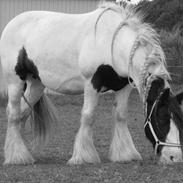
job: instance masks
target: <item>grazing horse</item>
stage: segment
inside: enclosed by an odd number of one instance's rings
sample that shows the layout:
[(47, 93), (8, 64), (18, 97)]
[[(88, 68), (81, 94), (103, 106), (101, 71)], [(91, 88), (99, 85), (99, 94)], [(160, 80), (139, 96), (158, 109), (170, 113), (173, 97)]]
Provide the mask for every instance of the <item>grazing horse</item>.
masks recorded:
[(0, 42), (0, 52), (1, 62), (0, 69), (1, 76), (0, 87), (2, 95), (8, 95), (7, 113), (8, 121), (7, 131), (4, 149), (5, 159), (4, 164), (20, 164), (33, 163), (34, 159), (27, 148), (21, 136), (21, 127), (25, 122), (32, 112), (34, 113), (33, 128), (35, 132), (36, 143), (41, 143), (46, 139), (50, 128), (54, 125), (53, 121), (57, 120), (54, 109), (44, 93), (45, 87), (63, 94), (80, 94), (84, 92), (84, 102), (81, 114), (81, 124), (75, 140), (72, 157), (68, 162), (69, 164), (94, 163), (100, 162), (99, 156), (94, 146), (92, 138), (93, 112), (98, 103), (99, 93), (111, 90), (115, 91), (115, 100), (113, 108), (114, 128), (112, 140), (109, 152), (109, 159), (112, 161), (120, 161), (141, 160), (141, 156), (136, 149), (127, 125), (127, 105), (129, 96), (131, 91), (135, 85), (140, 95), (144, 105), (144, 109), (147, 119), (144, 126), (147, 137), (155, 148), (156, 154), (160, 157), (160, 161), (164, 163), (178, 162), (182, 160), (182, 153), (181, 146), (183, 118), (180, 108), (170, 89), (169, 82), (170, 77), (166, 67), (164, 53), (160, 45), (157, 33), (149, 24), (143, 22), (141, 14), (128, 7), (123, 8), (113, 3), (104, 3), (94, 11), (84, 14), (75, 15), (43, 11), (33, 11), (22, 13), (9, 22), (2, 34)]

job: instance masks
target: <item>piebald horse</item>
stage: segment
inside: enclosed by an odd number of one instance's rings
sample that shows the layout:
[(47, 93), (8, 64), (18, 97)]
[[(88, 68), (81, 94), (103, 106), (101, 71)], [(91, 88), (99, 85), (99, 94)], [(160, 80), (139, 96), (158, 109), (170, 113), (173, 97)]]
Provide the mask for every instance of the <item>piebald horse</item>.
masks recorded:
[[(127, 106), (129, 95), (134, 85), (137, 89), (144, 104), (144, 111), (147, 118), (144, 126), (146, 135), (154, 147), (155, 151), (161, 162), (166, 163), (178, 162), (182, 161), (182, 152), (181, 147), (183, 120), (183, 116), (175, 96), (172, 94), (169, 83), (170, 76), (166, 68), (166, 64), (164, 54), (159, 42), (158, 35), (151, 25), (144, 23), (140, 13), (128, 7), (124, 8), (112, 3), (104, 3), (94, 11), (84, 14), (77, 14), (77, 15), (43, 11), (33, 11), (22, 13), (9, 22), (2, 34), (0, 42), (0, 56), (1, 60), (0, 69), (0, 87), (2, 96), (8, 96), (7, 113), (8, 123), (4, 151), (5, 160), (3, 164), (24, 164), (33, 163), (34, 159), (24, 143), (21, 134), (21, 127), (32, 113), (34, 114), (34, 119), (32, 123), (37, 143), (42, 143), (46, 139), (49, 134), (49, 130), (57, 119), (54, 109), (44, 93), (45, 87), (57, 92), (64, 94), (80, 94), (84, 92), (84, 102), (81, 114), (81, 124), (75, 140), (72, 157), (67, 163), (72, 164), (93, 163), (101, 162), (99, 156), (94, 146), (92, 138), (93, 112), (98, 103), (99, 93), (111, 90), (115, 91), (115, 100), (113, 108), (114, 130), (109, 152), (109, 159), (114, 162), (121, 161), (141, 160), (141, 156), (136, 149), (127, 125)], [(179, 103), (183, 99), (179, 96)]]

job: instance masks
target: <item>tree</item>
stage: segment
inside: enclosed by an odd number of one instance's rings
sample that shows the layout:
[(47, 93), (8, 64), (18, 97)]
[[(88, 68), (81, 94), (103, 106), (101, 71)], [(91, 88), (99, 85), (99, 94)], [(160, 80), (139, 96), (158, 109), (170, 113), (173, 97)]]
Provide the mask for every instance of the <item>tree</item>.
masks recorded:
[(155, 0), (153, 1), (143, 0), (137, 5), (137, 9), (143, 11), (146, 16), (145, 17), (145, 21), (152, 23), (158, 28), (161, 29), (172, 30), (174, 26), (178, 26), (178, 24), (182, 24), (183, 16), (183, 1), (181, 0)]

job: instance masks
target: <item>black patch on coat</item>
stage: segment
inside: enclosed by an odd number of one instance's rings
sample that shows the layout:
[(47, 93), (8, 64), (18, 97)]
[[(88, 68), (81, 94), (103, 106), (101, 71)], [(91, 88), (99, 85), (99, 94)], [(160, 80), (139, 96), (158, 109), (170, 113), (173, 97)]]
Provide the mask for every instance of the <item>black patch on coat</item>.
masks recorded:
[[(155, 101), (157, 100), (157, 103), (154, 109), (150, 119), (151, 119), (151, 123), (156, 135), (160, 141), (165, 142), (167, 135), (170, 129), (170, 121), (171, 117), (170, 108), (170, 97), (171, 97), (169, 88), (165, 89), (164, 88), (164, 80), (160, 78), (158, 78), (152, 82), (150, 90), (148, 95), (147, 102), (147, 117), (148, 117)], [(145, 133), (147, 138), (149, 139), (153, 146), (154, 148), (156, 143), (151, 131), (148, 125), (145, 128)], [(157, 153), (161, 153), (161, 150), (163, 146), (159, 146), (157, 150)]]
[(170, 101), (170, 106), (169, 106), (173, 116), (173, 120), (175, 124), (179, 131), (180, 142), (182, 146), (183, 144), (183, 113), (181, 109), (180, 105), (177, 100), (176, 96), (171, 96)]
[(27, 88), (27, 83), (25, 81), (23, 91), (25, 92)]
[[(101, 92), (105, 92), (101, 89), (105, 88), (105, 91), (110, 90), (117, 91), (123, 88), (128, 84), (129, 84), (128, 79), (129, 78), (122, 77), (118, 75), (110, 65), (103, 65), (99, 66), (92, 78), (91, 83), (92, 81), (93, 86), (97, 91), (98, 92), (103, 91)], [(132, 82), (132, 79), (129, 80)]]
[[(168, 133), (170, 129), (170, 120), (171, 118), (179, 131), (180, 143), (183, 144), (183, 114), (180, 107), (180, 104), (183, 97), (183, 94), (181, 93), (174, 97), (169, 88), (164, 88), (164, 81), (160, 78), (159, 78), (153, 81), (148, 95), (147, 102), (147, 118), (149, 114), (156, 99), (158, 99), (155, 107), (151, 117), (151, 123), (156, 134), (159, 140), (163, 142), (165, 142)], [(155, 140), (152, 134), (148, 125), (147, 125), (145, 129), (145, 133), (148, 139), (150, 140), (154, 147), (155, 147)], [(161, 150), (163, 146), (159, 146), (157, 150), (158, 153), (161, 153)]]
[(19, 53), (17, 63), (15, 67), (15, 71), (16, 73), (20, 78), (20, 79), (25, 81), (28, 74), (29, 75), (33, 75), (31, 76), (35, 79), (39, 79), (40, 81), (39, 73), (37, 68), (34, 64), (33, 61), (28, 58), (27, 53), (24, 47), (19, 51)]

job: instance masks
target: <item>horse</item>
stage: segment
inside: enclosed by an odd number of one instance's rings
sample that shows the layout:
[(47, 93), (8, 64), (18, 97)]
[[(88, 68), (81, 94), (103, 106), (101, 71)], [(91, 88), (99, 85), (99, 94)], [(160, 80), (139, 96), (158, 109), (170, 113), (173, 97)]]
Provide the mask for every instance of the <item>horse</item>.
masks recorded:
[[(146, 136), (152, 144), (160, 162), (165, 163), (172, 163), (182, 161), (182, 152), (181, 148), (182, 140), (183, 115), (175, 96), (172, 91), (169, 82), (171, 78), (166, 66), (165, 56), (160, 44), (159, 37), (152, 25), (144, 22), (142, 13), (129, 6), (121, 7), (113, 3), (103, 3), (95, 10), (91, 12), (83, 14), (66, 14), (58, 12), (38, 11), (33, 11), (25, 12), (17, 16), (8, 23), (2, 34), (0, 42), (0, 56), (1, 60), (0, 65), (0, 86), (1, 96), (8, 98), (7, 107), (7, 117), (8, 121), (7, 130), (4, 148), (5, 164), (30, 164), (35, 162), (22, 137), (21, 132), (25, 123), (29, 116), (33, 113), (33, 119), (31, 123), (35, 136), (35, 143), (39, 145), (46, 141), (49, 136), (51, 127), (56, 123), (52, 123), (58, 120), (54, 107), (45, 94), (43, 89), (48, 88), (58, 93), (71, 95), (84, 93), (84, 102), (81, 114), (80, 127), (75, 139), (72, 156), (68, 162), (69, 165), (87, 163), (100, 163), (100, 158), (94, 146), (92, 136), (93, 114), (99, 98), (100, 94), (112, 90), (115, 94), (115, 99), (113, 107), (113, 114), (114, 126), (112, 139), (109, 150), (109, 159), (114, 162), (122, 161), (120, 162), (143, 159), (135, 146), (127, 124), (128, 112), (128, 100), (130, 93), (135, 86), (143, 102), (146, 119), (144, 127)], [(182, 101), (182, 97), (179, 97), (179, 101)]]

